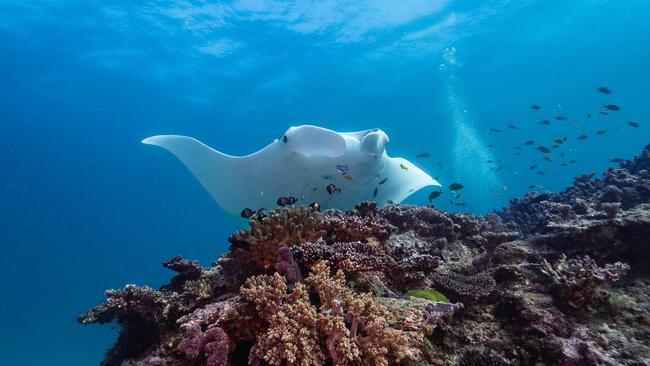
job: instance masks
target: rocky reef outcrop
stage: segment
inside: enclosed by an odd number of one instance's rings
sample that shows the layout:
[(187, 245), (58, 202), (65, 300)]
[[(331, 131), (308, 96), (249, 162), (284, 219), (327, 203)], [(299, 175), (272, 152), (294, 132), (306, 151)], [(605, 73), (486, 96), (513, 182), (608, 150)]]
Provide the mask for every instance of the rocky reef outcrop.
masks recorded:
[(106, 292), (106, 301), (78, 317), (82, 324), (117, 322), (121, 327), (119, 338), (106, 355), (103, 365), (208, 365), (626, 365), (650, 365), (650, 149), (649, 145), (642, 154), (595, 179), (593, 175), (581, 176), (563, 193), (530, 193), (521, 199), (513, 199), (508, 209), (483, 216), (443, 212), (431, 206), (390, 205), (381, 209), (371, 202), (360, 202), (353, 211), (319, 211), (316, 205), (259, 212), (250, 219), (250, 227), (229, 237), (230, 250), (205, 269), (195, 261), (175, 257), (163, 264), (177, 274), (161, 289), (132, 285)]

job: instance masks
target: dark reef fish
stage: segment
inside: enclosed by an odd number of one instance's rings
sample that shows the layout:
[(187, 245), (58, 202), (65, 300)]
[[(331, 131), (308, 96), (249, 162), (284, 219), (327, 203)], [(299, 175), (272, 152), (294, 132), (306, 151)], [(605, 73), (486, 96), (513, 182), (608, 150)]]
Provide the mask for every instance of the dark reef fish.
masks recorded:
[(603, 110), (610, 111), (620, 111), (621, 109), (618, 105), (612, 104), (606, 104), (608, 105), (604, 105), (600, 108)]
[(542, 108), (538, 105), (531, 105), (530, 108), (534, 110), (539, 110)]
[(449, 185), (449, 190), (453, 191), (457, 191), (462, 189), (465, 187), (462, 184), (458, 183), (453, 183)]
[(600, 130), (595, 133), (598, 135), (602, 135), (607, 133), (607, 130)]
[(385, 178), (378, 183), (380, 185), (381, 185), (385, 183), (386, 183), (386, 182), (388, 179), (389, 178)]
[(247, 219), (253, 216), (255, 213), (256, 212), (249, 208), (245, 208), (241, 211), (240, 215), (242, 218), (246, 218)]
[(577, 138), (580, 140), (585, 140), (589, 137), (588, 136), (583, 134), (584, 135), (581, 135)]
[(432, 191), (428, 197), (428, 199), (430, 203), (435, 199), (436, 199), (441, 196), (442, 191)]
[(533, 165), (532, 165), (527, 169), (532, 170), (533, 170), (537, 168), (537, 165), (535, 164)]
[(493, 132), (498, 133), (502, 132), (502, 130), (495, 128), (489, 128), (489, 132)]
[(601, 87), (597, 87), (596, 90), (597, 92), (605, 94), (610, 94), (613, 92), (610, 89), (604, 86), (599, 86)]
[(610, 160), (610, 162), (615, 163), (620, 163), (624, 161), (624, 159), (620, 158), (614, 158)]
[(416, 158), (426, 158), (430, 157), (430, 154), (428, 153), (420, 153), (416, 155)]
[(336, 192), (340, 192), (340, 189), (335, 186), (337, 185), (332, 184), (328, 184), (326, 187), (327, 192), (331, 195), (332, 194)]
[(557, 120), (562, 121), (566, 120), (566, 117), (559, 115), (554, 118)]
[(512, 124), (508, 124), (507, 127), (511, 129), (518, 129), (518, 127), (516, 125)]
[(538, 121), (539, 124), (544, 125), (549, 125), (550, 123), (550, 121), (546, 119)]
[(294, 205), (296, 202), (297, 204), (297, 200), (296, 198), (291, 196), (286, 196), (288, 197), (281, 197), (276, 201), (277, 205), (282, 207)]
[(373, 193), (373, 198), (375, 198), (377, 196), (378, 192), (378, 187), (375, 187)]
[(534, 144), (536, 142), (533, 140), (529, 140), (525, 142), (524, 145), (529, 146)]
[(632, 127), (635, 128), (639, 128), (640, 126), (641, 125), (637, 122), (633, 121), (629, 121), (627, 124)]
[(539, 146), (535, 149), (543, 153), (549, 153), (552, 151), (549, 148), (543, 145)]

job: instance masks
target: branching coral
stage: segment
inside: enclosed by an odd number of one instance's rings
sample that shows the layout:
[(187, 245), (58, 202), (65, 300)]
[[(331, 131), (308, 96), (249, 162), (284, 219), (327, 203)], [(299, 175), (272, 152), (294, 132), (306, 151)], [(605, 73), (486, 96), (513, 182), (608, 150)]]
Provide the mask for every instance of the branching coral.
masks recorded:
[(566, 255), (561, 255), (559, 259), (552, 265), (545, 260), (542, 264), (541, 271), (551, 279), (554, 292), (559, 301), (568, 305), (573, 308), (582, 308), (590, 305), (596, 288), (599, 283), (606, 282), (610, 283), (618, 281), (629, 269), (629, 265), (619, 262), (612, 264), (608, 264), (604, 267), (598, 267), (595, 261), (588, 256), (567, 260)]
[[(357, 294), (347, 287), (343, 272), (339, 270), (332, 277), (327, 263), (322, 261), (312, 266), (312, 274), (305, 280), (309, 287), (301, 283), (295, 284), (292, 291), (287, 293), (286, 279), (278, 274), (251, 277), (240, 290), (243, 297), (254, 304), (261, 317), (268, 322), (268, 328), (258, 336), (257, 341), (251, 351), (251, 362), (262, 360), (271, 365), (320, 365), (329, 358), (337, 365), (388, 365), (389, 361), (393, 363), (405, 357), (403, 348), (409, 341), (402, 331), (390, 327), (391, 314), (368, 294)], [(317, 293), (320, 305), (318, 309), (310, 303), (309, 292), (310, 287)]]
[(322, 237), (324, 232), (320, 228), (322, 221), (322, 215), (313, 208), (291, 207), (264, 212), (253, 216), (249, 222), (250, 230), (242, 230), (230, 236), (231, 250), (229, 257), (234, 260), (227, 269), (231, 271), (244, 271), (248, 274), (257, 274), (268, 273), (273, 269), (278, 257), (278, 251), (281, 246), (290, 247), (299, 243), (315, 241)]
[(288, 294), (285, 278), (276, 272), (273, 276), (265, 275), (251, 277), (240, 290), (243, 298), (255, 304), (257, 310), (263, 319), (268, 322), (268, 328), (259, 334), (250, 354), (250, 363), (256, 363), (262, 360), (270, 365), (299, 365), (303, 366), (314, 365), (322, 365), (325, 357), (319, 345), (318, 315), (315, 307), (309, 303), (309, 295), (305, 286), (300, 283), (296, 284), (292, 292)]

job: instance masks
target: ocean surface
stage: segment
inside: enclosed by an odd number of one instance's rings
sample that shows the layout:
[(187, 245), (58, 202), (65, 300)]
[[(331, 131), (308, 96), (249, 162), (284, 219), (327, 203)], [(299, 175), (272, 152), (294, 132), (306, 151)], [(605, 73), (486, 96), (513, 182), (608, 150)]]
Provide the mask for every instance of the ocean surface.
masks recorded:
[[(650, 138), (650, 79), (649, 2), (641, 0), (455, 1), (435, 0), (322, 2), (318, 1), (114, 1), (0, 0), (0, 315), (0, 365), (97, 365), (120, 330), (110, 326), (81, 326), (75, 320), (80, 313), (103, 300), (103, 290), (131, 283), (158, 286), (172, 276), (160, 263), (177, 254), (209, 264), (227, 248), (227, 236), (239, 227), (229, 220), (189, 172), (169, 153), (139, 143), (142, 138), (158, 134), (190, 135), (227, 154), (242, 155), (257, 151), (294, 125), (313, 124), (343, 132), (381, 127), (389, 136), (388, 154), (409, 159), (447, 186), (455, 182), (465, 185), (460, 198), (445, 192), (432, 203), (441, 209), (482, 213), (497, 210), (528, 191), (561, 190), (580, 174), (605, 171), (615, 158), (627, 158), (640, 151)], [(428, 204), (429, 189), (413, 194), (406, 203)], [(603, 105), (617, 105), (621, 110), (607, 110)], [(598, 92), (596, 87), (607, 87), (611, 93)], [(427, 158), (415, 158), (420, 153), (432, 154)]]

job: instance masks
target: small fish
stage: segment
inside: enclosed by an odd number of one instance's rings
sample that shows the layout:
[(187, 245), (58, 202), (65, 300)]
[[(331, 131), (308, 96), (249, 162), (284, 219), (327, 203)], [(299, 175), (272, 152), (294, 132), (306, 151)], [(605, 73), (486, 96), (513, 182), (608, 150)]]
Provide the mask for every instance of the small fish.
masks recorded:
[(406, 170), (408, 170), (408, 166), (404, 165), (406, 164), (400, 163), (400, 165), (399, 165), (401, 169)]
[(339, 191), (341, 191), (335, 186), (337, 185), (332, 184), (328, 184), (326, 188), (327, 192), (331, 195), (336, 192)]
[(341, 176), (344, 176), (342, 177), (350, 181), (354, 180), (356, 178), (353, 175), (349, 174), (345, 174)]
[(452, 183), (451, 185), (450, 183), (449, 190), (452, 191), (457, 191), (462, 189), (465, 187), (462, 184), (458, 183)]
[(277, 205), (283, 207), (292, 205), (296, 203), (297, 201), (298, 200), (294, 197), (289, 196), (287, 197), (281, 197), (276, 201)]
[(608, 132), (605, 130), (600, 130), (596, 132), (596, 134), (601, 135), (605, 134)]
[(545, 119), (546, 120), (541, 120), (537, 122), (540, 124), (545, 125), (549, 125), (550, 123), (550, 121)]
[(455, 192), (454, 194), (454, 198), (458, 199), (459, 198), (463, 195), (462, 194), (458, 192)]
[(613, 104), (607, 104), (609, 105), (604, 105), (603, 107), (610, 111), (619, 111), (622, 109), (618, 106)]
[(609, 110), (607, 108), (603, 107), (602, 107), (597, 110), (600, 114), (607, 115), (609, 114)]
[(309, 204), (309, 207), (313, 209), (312, 210), (316, 211), (320, 211), (320, 204), (317, 202), (313, 202)]
[(629, 121), (627, 124), (632, 127), (635, 128), (639, 128), (640, 126), (641, 125), (637, 122), (633, 121)]
[(535, 149), (543, 153), (550, 153), (551, 150), (548, 147), (541, 145)]
[(394, 204), (394, 201), (390, 200), (387, 200), (387, 203), (390, 204)]
[(559, 147), (559, 145), (555, 144), (554, 145), (553, 144), (551, 148), (555, 149)]
[(337, 163), (336, 168), (337, 172), (344, 175), (351, 172), (351, 171), (348, 165), (346, 164)]
[(488, 148), (492, 148), (493, 146), (493, 144), (491, 144), (487, 145)]
[(562, 139), (555, 139), (553, 142), (558, 145), (560, 145), (564, 143), (564, 140)]
[(572, 164), (576, 162), (576, 160), (571, 160), (570, 159), (569, 164)]
[(554, 118), (557, 120), (562, 121), (566, 120), (566, 117), (564, 116), (559, 115)]
[(531, 189), (535, 188), (537, 186), (533, 185), (529, 185), (528, 188)]
[(538, 105), (531, 105), (530, 108), (534, 110), (539, 110), (542, 108)]
[(454, 203), (454, 205), (462, 207), (464, 207), (467, 205), (464, 202), (458, 201)]
[(246, 218), (247, 219), (253, 216), (255, 213), (256, 212), (249, 208), (245, 208), (241, 211), (240, 215), (242, 218)]
[(539, 175), (543, 175), (546, 173), (543, 171), (538, 171), (537, 174)]
[(507, 127), (511, 129), (518, 129), (518, 127), (516, 125), (512, 124), (508, 124)]
[(589, 112), (587, 112), (586, 116), (588, 117), (586, 118), (591, 118), (591, 113)]
[(327, 180), (331, 180), (333, 178), (329, 175), (325, 175), (324, 174), (323, 179)]
[(503, 185), (502, 188), (503, 191), (506, 192), (508, 191), (508, 187), (505, 185)]
[(416, 155), (416, 158), (426, 158), (430, 157), (430, 154), (428, 153), (420, 153)]
[(375, 198), (377, 196), (378, 192), (378, 187), (375, 187), (374, 191), (373, 192), (373, 198)]
[(533, 145), (536, 142), (533, 140), (529, 140), (524, 143), (527, 146)]
[(488, 163), (492, 163), (492, 160), (487, 160), (484, 162)]
[(566, 136), (562, 138), (562, 142), (566, 142), (568, 140), (568, 136)]
[(589, 137), (588, 136), (583, 134), (584, 135), (581, 135), (577, 138), (580, 140), (585, 140)]
[(386, 183), (386, 182), (388, 179), (389, 178), (385, 178), (378, 183), (380, 185), (381, 185), (385, 183)]
[(502, 132), (502, 130), (495, 128), (489, 128), (489, 132), (493, 132), (498, 133)]
[(497, 192), (493, 192), (495, 191), (491, 192), (491, 195), (494, 197), (498, 197), (499, 195), (499, 193)]
[(529, 168), (529, 170), (535, 170), (533, 169), (537, 168), (537, 166), (535, 163), (533, 166), (532, 164)]
[(615, 163), (620, 163), (624, 161), (624, 159), (620, 158), (614, 158), (610, 160), (610, 162)]
[(565, 167), (569, 164), (565, 163), (562, 163), (560, 165), (563, 167)]
[(435, 199), (436, 199), (441, 196), (442, 191), (432, 191), (428, 197), (430, 203)]
[(549, 161), (547, 162), (552, 162), (552, 158), (549, 156), (544, 156), (544, 160)]
[(597, 92), (605, 94), (610, 94), (612, 93), (610, 89), (604, 86), (599, 86), (601, 87), (597, 87), (596, 90)]

